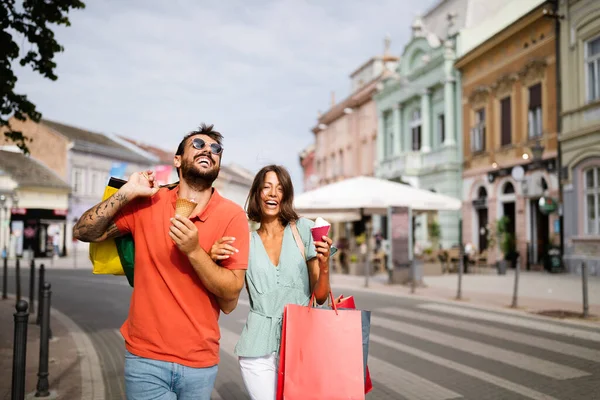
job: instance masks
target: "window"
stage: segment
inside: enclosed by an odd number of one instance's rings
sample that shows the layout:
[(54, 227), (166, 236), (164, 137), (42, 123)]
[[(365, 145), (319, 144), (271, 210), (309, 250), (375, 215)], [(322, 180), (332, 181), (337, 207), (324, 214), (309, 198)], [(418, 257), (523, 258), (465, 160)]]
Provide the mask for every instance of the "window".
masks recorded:
[(511, 120), (512, 122), (511, 113), (511, 97), (509, 96), (501, 100), (501, 146), (505, 146), (510, 145), (512, 141), (511, 138), (512, 134), (511, 129)]
[(600, 218), (599, 214), (600, 208), (600, 184), (599, 180), (600, 176), (600, 167), (596, 167), (585, 170), (584, 174), (584, 191), (585, 233), (589, 235), (596, 235), (600, 234)]
[(343, 177), (344, 175), (344, 161), (343, 152), (344, 151), (340, 150), (338, 159), (339, 167), (339, 175)]
[(529, 100), (528, 123), (528, 134), (529, 138), (533, 138), (538, 137), (542, 135), (542, 101), (541, 84), (539, 83), (529, 88)]
[(80, 195), (84, 194), (85, 187), (84, 186), (84, 179), (83, 175), (84, 171), (82, 169), (78, 168), (73, 168), (72, 171), (72, 180), (71, 182), (74, 194), (78, 194)]
[(600, 36), (587, 42), (585, 46), (585, 61), (586, 75), (587, 97), (587, 101), (590, 102), (600, 100)]
[(486, 142), (485, 137), (486, 133), (485, 120), (485, 108), (481, 108), (475, 112), (475, 126), (471, 130), (471, 149), (473, 153), (483, 152), (486, 148)]
[(415, 151), (420, 151), (421, 147), (421, 125), (422, 123), (421, 118), (421, 114), (420, 110), (415, 110), (412, 115), (411, 124), (412, 150)]
[(443, 144), (445, 141), (445, 121), (444, 114), (439, 114), (437, 119), (438, 123), (438, 130), (439, 134), (440, 144)]
[(391, 158), (393, 155), (393, 143), (394, 139), (393, 124), (393, 113), (387, 110), (384, 114), (384, 158)]

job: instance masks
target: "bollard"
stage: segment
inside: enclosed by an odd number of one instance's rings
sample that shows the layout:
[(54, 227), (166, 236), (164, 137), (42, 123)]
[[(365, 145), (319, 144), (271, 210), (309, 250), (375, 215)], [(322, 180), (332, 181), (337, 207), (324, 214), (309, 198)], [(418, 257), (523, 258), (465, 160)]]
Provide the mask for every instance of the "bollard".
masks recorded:
[(3, 290), (2, 299), (7, 299), (7, 285), (8, 265), (8, 260), (5, 256), (3, 259)]
[(16, 298), (17, 302), (21, 300), (21, 289), (20, 268), (20, 260), (17, 256), (16, 261), (15, 277), (16, 281)]
[[(45, 268), (44, 264), (41, 264), (39, 269), (38, 290), (38, 301), (41, 302), (42, 300), (42, 296), (43, 288), (45, 281)], [(38, 304), (38, 309), (36, 321), (36, 324), (39, 325), (41, 324), (42, 310), (41, 304), (42, 303)]]
[(31, 314), (35, 313), (34, 301), (35, 299), (35, 261), (32, 257), (30, 265), (30, 284), (29, 289), (30, 299), (29, 303), (30, 305), (29, 310), (29, 314)]
[(50, 283), (44, 283), (40, 304), (38, 308), (43, 309), (42, 314), (42, 319), (40, 333), (40, 345), (39, 360), (38, 381), (37, 383), (35, 397), (47, 397), (50, 395), (49, 388), (48, 373), (49, 351), (49, 329), (50, 315), (51, 291), (51, 287)]
[(26, 301), (22, 300), (16, 304), (16, 313), (14, 313), (14, 333), (13, 356), (12, 379), (11, 400), (23, 400), (25, 396), (25, 384), (26, 362), (27, 337), (28, 321), (28, 305)]
[(589, 313), (588, 290), (588, 273), (587, 266), (585, 262), (582, 262), (582, 281), (583, 303), (583, 318), (587, 318), (589, 317)]
[(413, 294), (415, 293), (416, 287), (416, 269), (415, 260), (413, 256), (413, 260), (411, 262), (411, 289), (410, 293)]
[(517, 260), (515, 267), (515, 277), (514, 286), (513, 297), (511, 307), (513, 308), (517, 308), (518, 306), (518, 298), (517, 300), (518, 294), (518, 288), (520, 272), (520, 264)]

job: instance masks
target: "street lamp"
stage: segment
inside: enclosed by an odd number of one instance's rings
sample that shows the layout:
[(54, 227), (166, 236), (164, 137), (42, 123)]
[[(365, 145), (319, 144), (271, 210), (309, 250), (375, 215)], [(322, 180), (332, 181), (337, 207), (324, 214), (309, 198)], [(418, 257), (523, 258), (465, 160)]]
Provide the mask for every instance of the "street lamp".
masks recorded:
[(534, 146), (531, 147), (531, 150), (534, 162), (540, 161), (542, 158), (543, 153), (545, 148), (540, 144), (539, 140), (537, 140)]

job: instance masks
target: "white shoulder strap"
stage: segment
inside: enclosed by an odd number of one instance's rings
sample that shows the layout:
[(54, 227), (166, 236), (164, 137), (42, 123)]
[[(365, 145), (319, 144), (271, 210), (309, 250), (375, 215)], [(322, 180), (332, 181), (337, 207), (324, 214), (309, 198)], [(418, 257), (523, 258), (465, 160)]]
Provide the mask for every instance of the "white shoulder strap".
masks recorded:
[(298, 230), (295, 221), (291, 221), (290, 224), (291, 230), (297, 245), (304, 259), (306, 260), (305, 249), (305, 248)]

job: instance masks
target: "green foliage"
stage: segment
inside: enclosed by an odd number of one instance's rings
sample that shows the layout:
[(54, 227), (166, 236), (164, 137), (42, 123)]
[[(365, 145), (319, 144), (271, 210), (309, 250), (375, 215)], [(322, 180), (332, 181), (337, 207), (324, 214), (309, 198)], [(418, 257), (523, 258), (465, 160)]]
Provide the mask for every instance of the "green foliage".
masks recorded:
[[(0, 128), (7, 128), (5, 134), (6, 140), (14, 142), (25, 154), (29, 152), (26, 142), (31, 140), (20, 132), (12, 129), (8, 119), (12, 116), (23, 122), (28, 118), (37, 122), (41, 119), (41, 113), (37, 111), (36, 106), (23, 94), (14, 93), (17, 78), (13, 71), (14, 61), (18, 59), (21, 66), (29, 66), (44, 77), (54, 81), (58, 78), (55, 73), (56, 64), (54, 60), (55, 54), (63, 51), (63, 47), (55, 40), (50, 24), (70, 26), (70, 22), (66, 14), (72, 9), (80, 9), (85, 7), (84, 3), (78, 0), (24, 0), (17, 3), (15, 0), (0, 0), (0, 21), (2, 28), (0, 35), (0, 89)], [(29, 49), (24, 55), (20, 56), (21, 49), (19, 44)]]
[(504, 216), (498, 220), (496, 224), (496, 231), (498, 238), (498, 243), (503, 254), (505, 260), (510, 260), (514, 258), (516, 254), (516, 241), (514, 235), (509, 231), (510, 219), (506, 216)]

